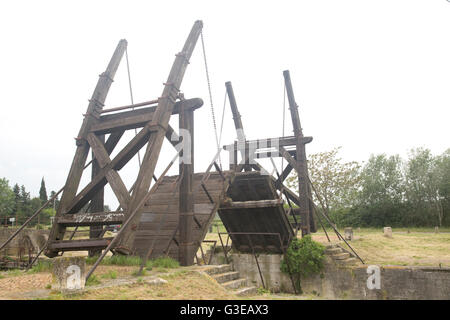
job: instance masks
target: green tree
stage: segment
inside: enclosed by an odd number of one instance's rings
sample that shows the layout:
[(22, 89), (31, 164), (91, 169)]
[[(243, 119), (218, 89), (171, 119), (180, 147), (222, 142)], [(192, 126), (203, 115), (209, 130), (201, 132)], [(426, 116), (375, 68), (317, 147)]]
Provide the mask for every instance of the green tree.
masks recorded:
[(41, 181), (41, 186), (39, 192), (39, 197), (43, 205), (46, 201), (47, 203), (48, 198), (45, 184), (44, 177), (43, 177)]
[(9, 183), (5, 178), (1, 178), (0, 181), (0, 213), (1, 223), (7, 217), (11, 216), (14, 210), (15, 200), (14, 191), (10, 188)]
[[(59, 205), (59, 200), (57, 196), (53, 201), (51, 201), (50, 205), (53, 209), (57, 210), (57, 209)], [(54, 197), (56, 193), (55, 191), (51, 191), (50, 196), (50, 198), (53, 198)]]
[(421, 221), (425, 224), (430, 225), (436, 224), (442, 227), (443, 209), (441, 198), (439, 192), (439, 186), (441, 178), (441, 173), (438, 167), (438, 163), (437, 158), (432, 155), (430, 149), (418, 148), (410, 151), (408, 162), (407, 161), (405, 174), (406, 180), (406, 199), (410, 207), (409, 211), (411, 212), (415, 221)]
[(403, 197), (404, 183), (401, 158), (397, 155), (388, 157), (384, 154), (371, 156), (363, 168), (361, 174), (361, 190), (358, 194), (358, 205), (354, 208), (353, 212), (358, 218), (358, 224), (377, 227), (389, 225), (398, 225), (401, 220), (401, 216), (403, 208)]
[(447, 149), (444, 153), (436, 158), (436, 164), (435, 168), (436, 174), (438, 178), (438, 188), (439, 198), (442, 204), (443, 210), (443, 217), (442, 221), (443, 225), (450, 225), (450, 149)]
[(24, 223), (27, 218), (32, 214), (31, 211), (31, 202), (30, 193), (26, 191), (26, 189), (24, 185), (20, 186), (20, 191), (17, 202), (17, 207), (16, 216), (17, 224), (21, 224)]
[(17, 211), (18, 211), (20, 199), (20, 188), (18, 184), (16, 183), (13, 188), (14, 198), (14, 208), (12, 214), (12, 215), (16, 216)]
[[(338, 155), (341, 148), (339, 147), (328, 151), (313, 154), (309, 156), (308, 165), (309, 176), (316, 192), (312, 192), (313, 199), (317, 204), (321, 201), (324, 205), (326, 214), (332, 217), (333, 221), (340, 225), (342, 220), (349, 210), (355, 203), (360, 184), (360, 165), (356, 162), (344, 162)], [(288, 186), (297, 190), (298, 186), (297, 174), (293, 173), (287, 180)]]

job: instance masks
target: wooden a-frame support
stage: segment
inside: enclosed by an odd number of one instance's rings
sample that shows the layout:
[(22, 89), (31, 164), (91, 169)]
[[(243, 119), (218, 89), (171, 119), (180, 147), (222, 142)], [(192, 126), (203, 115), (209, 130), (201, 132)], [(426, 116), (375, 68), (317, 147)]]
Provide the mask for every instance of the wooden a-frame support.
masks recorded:
[[(148, 193), (164, 138), (170, 138), (175, 131), (168, 125), (172, 114), (196, 109), (204, 103), (199, 99), (177, 101), (179, 90), (184, 74), (203, 26), (202, 21), (196, 21), (181, 52), (177, 54), (161, 96), (157, 100), (157, 106), (110, 115), (102, 116), (103, 106), (114, 77), (127, 46), (126, 40), (120, 41), (111, 59), (105, 72), (101, 74), (91, 99), (76, 141), (77, 148), (56, 215), (45, 254), (49, 257), (55, 257), (60, 251), (71, 250), (98, 250), (106, 247), (110, 239), (101, 238), (73, 241), (63, 240), (67, 226), (84, 225), (95, 226), (123, 222), (133, 212)], [(131, 196), (118, 172), (126, 165), (146, 143), (147, 146), (137, 178), (133, 186)], [(124, 231), (115, 249), (119, 253), (132, 254), (135, 234), (140, 218), (140, 214), (135, 214), (129, 224), (130, 228)], [(123, 211), (115, 214), (103, 213), (103, 187), (109, 183)], [(110, 155), (126, 129), (143, 127), (132, 140), (111, 160)], [(77, 193), (90, 148), (92, 149), (93, 161), (92, 179), (81, 191)], [(79, 214), (80, 210), (89, 202), (94, 214)], [(104, 143), (104, 133), (110, 133), (109, 138)], [(91, 235), (97, 235), (99, 230), (93, 229)]]
[[(275, 182), (275, 187), (280, 190), (283, 186), (283, 183), (293, 169), (297, 172), (299, 183), (299, 196), (295, 195), (292, 191), (288, 190), (287, 194), (290, 200), (299, 206), (299, 210), (301, 218), (301, 224), (302, 236), (316, 231), (314, 216), (314, 208), (311, 202), (311, 191), (309, 186), (305, 145), (312, 141), (312, 137), (305, 137), (302, 132), (298, 111), (298, 107), (295, 101), (289, 71), (285, 70), (283, 73), (285, 79), (286, 89), (290, 107), (290, 112), (294, 130), (294, 136), (278, 138), (276, 145), (270, 145), (274, 139), (263, 139), (251, 141), (246, 140), (243, 128), (241, 117), (239, 113), (231, 82), (226, 82), (226, 88), (229, 99), (238, 140), (234, 145), (224, 146), (230, 153), (230, 168), (238, 172), (243, 170), (250, 171), (252, 168), (259, 171), (264, 169), (257, 163), (249, 163), (250, 158), (263, 158), (275, 156), (280, 156), (286, 159), (288, 164)], [(267, 153), (265, 152), (258, 153), (254, 153), (260, 148), (267, 148), (275, 147), (278, 150)], [(238, 164), (237, 157), (238, 150), (241, 154), (242, 161)], [(295, 150), (285, 150), (289, 146), (295, 146)], [(286, 187), (282, 188), (286, 193)]]

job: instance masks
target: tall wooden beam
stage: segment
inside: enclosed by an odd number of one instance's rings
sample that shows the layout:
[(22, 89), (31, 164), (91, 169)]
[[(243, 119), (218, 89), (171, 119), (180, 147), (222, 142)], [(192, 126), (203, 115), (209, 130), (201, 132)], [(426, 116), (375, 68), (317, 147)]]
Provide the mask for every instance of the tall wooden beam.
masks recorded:
[[(96, 212), (100, 212), (104, 211), (104, 188), (101, 188), (93, 198), (90, 204), (90, 213)], [(100, 237), (102, 233), (103, 229), (103, 225), (93, 225), (89, 227), (89, 238), (91, 239)], [(101, 167), (97, 159), (95, 159), (95, 155), (92, 151), (92, 157), (93, 161), (91, 171), (91, 180), (97, 175), (101, 168)], [(91, 249), (93, 250), (89, 250), (88, 255), (91, 257), (101, 254), (101, 250)], [(105, 137), (106, 136), (102, 135), (98, 137), (99, 142), (103, 144), (105, 143)]]
[[(286, 91), (289, 103), (289, 107), (294, 131), (294, 135), (297, 139), (296, 144), (296, 154), (297, 156), (295, 166), (298, 176), (299, 195), (300, 203), (299, 203), (301, 218), (301, 225), (302, 235), (311, 234), (311, 225), (314, 225), (314, 220), (312, 216), (312, 207), (310, 203), (310, 199), (311, 191), (308, 182), (307, 160), (306, 159), (305, 145), (302, 140), (304, 138), (301, 126), (297, 102), (296, 104), (289, 71), (285, 70), (283, 74), (285, 82)], [(295, 163), (289, 163), (292, 165)]]
[[(117, 46), (115, 51), (105, 71), (101, 74), (89, 103), (88, 108), (77, 138), (77, 147), (73, 161), (66, 182), (65, 187), (56, 216), (57, 217), (66, 211), (68, 205), (69, 205), (76, 194), (81, 178), (90, 147), (86, 140), (86, 136), (89, 131), (92, 124), (98, 113), (103, 107), (105, 100), (122, 57), (127, 47), (127, 40), (121, 40)], [(64, 235), (65, 228), (57, 226), (53, 228), (49, 236), (49, 241), (61, 240)], [(50, 257), (56, 256), (57, 252), (47, 249), (45, 254)]]
[[(202, 21), (196, 21), (181, 52), (177, 54), (175, 60), (164, 87), (162, 95), (158, 100), (158, 104), (156, 109), (150, 127), (157, 129), (150, 135), (147, 147), (137, 179), (128, 210), (125, 211), (127, 216), (136, 209), (141, 200), (145, 197), (148, 192), (167, 128), (184, 75), (188, 64), (203, 26)], [(134, 215), (129, 224), (130, 227), (122, 233), (122, 237), (118, 241), (116, 251), (125, 254), (132, 254), (134, 241), (137, 228), (142, 214), (139, 212)]]
[[(235, 127), (237, 135), (239, 147), (242, 159), (246, 159), (246, 152), (249, 152), (245, 149), (241, 147), (246, 144), (246, 139), (240, 113), (239, 113), (234, 93), (233, 88), (231, 82), (227, 81), (225, 84), (229, 100), (234, 122)], [(251, 171), (251, 166), (246, 164), (243, 167), (245, 171)], [(237, 159), (233, 160), (237, 163)], [(235, 165), (234, 168), (238, 168)]]
[(183, 130), (185, 135), (183, 137), (184, 140), (187, 132), (189, 137), (188, 141), (183, 141), (183, 150), (180, 154), (180, 169), (181, 179), (179, 189), (179, 261), (182, 266), (188, 266), (194, 264), (194, 258), (197, 245), (193, 243), (194, 204), (193, 192), (194, 168), (194, 114), (193, 109), (180, 113), (179, 124), (180, 131)]

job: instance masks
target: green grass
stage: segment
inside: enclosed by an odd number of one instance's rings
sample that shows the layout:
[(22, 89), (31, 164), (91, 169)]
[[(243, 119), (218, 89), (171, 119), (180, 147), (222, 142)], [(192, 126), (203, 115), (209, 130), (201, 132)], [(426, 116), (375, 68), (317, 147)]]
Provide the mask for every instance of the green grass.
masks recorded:
[(101, 282), (96, 275), (91, 275), (86, 282), (86, 286), (91, 286), (100, 284)]
[[(101, 261), (101, 265), (108, 265), (127, 266), (140, 266), (141, 262), (142, 261), (140, 257), (136, 256), (114, 255), (113, 256), (107, 257), (106, 257)], [(86, 259), (86, 263), (89, 264), (93, 264), (97, 261), (98, 257), (99, 256), (95, 256), (93, 257), (89, 257)], [(149, 266), (149, 261), (147, 261), (147, 266)]]
[(8, 276), (20, 276), (24, 274), (23, 271), (16, 269), (12, 270), (8, 270), (7, 273)]
[(51, 272), (52, 266), (52, 262), (49, 260), (42, 260), (44, 261), (40, 261), (31, 268), (28, 272), (30, 274), (42, 272)]
[(146, 275), (146, 271), (147, 270), (143, 269), (141, 274), (139, 271), (139, 269), (136, 270), (132, 272), (132, 276), (140, 276), (138, 277), (143, 276), (145, 276)]
[[(114, 256), (106, 257), (102, 260), (101, 265), (131, 266), (140, 266), (142, 261), (140, 257), (136, 256), (112, 255)], [(171, 269), (179, 267), (179, 262), (169, 257), (161, 257), (151, 260), (147, 260), (146, 267), (147, 270), (151, 270), (154, 268), (164, 268)], [(87, 264), (94, 264), (98, 257), (89, 257), (85, 260)]]
[(107, 273), (102, 275), (101, 278), (108, 279), (116, 279), (117, 277), (117, 271), (111, 270)]
[(169, 268), (167, 269), (177, 268), (180, 266), (178, 261), (175, 260), (169, 257), (160, 257), (158, 258), (153, 260), (149, 260), (147, 265), (149, 265), (150, 263), (151, 268)]

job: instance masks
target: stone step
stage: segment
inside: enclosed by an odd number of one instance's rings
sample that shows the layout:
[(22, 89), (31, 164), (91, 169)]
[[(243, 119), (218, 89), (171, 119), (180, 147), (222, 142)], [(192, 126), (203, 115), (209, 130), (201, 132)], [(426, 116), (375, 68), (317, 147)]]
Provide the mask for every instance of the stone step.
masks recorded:
[(243, 278), (239, 278), (237, 279), (222, 283), (221, 285), (227, 289), (237, 289), (243, 287), (247, 285), (247, 279)]
[(332, 249), (338, 247), (336, 244), (327, 244), (326, 247), (326, 249)]
[(342, 252), (344, 253), (334, 254), (332, 255), (333, 259), (339, 260), (343, 260), (349, 258), (350, 258), (350, 254), (346, 252)]
[(342, 249), (340, 247), (336, 247), (334, 248), (326, 249), (325, 252), (327, 254), (329, 254), (333, 255), (342, 253)]
[(235, 293), (238, 296), (242, 296), (253, 295), (257, 293), (257, 287), (253, 286), (251, 287), (247, 287), (236, 290)]
[(209, 275), (214, 275), (229, 272), (233, 271), (232, 268), (233, 267), (229, 264), (226, 264), (222, 265), (216, 265), (206, 266), (203, 271)]
[(349, 258), (341, 260), (335, 260), (338, 264), (343, 265), (350, 266), (348, 265), (353, 265), (357, 264), (359, 260), (355, 258), (351, 257), (352, 258)]
[(223, 284), (221, 283), (227, 282), (238, 279), (239, 277), (239, 272), (231, 271), (233, 272), (227, 272), (213, 275), (213, 277), (217, 282)]

